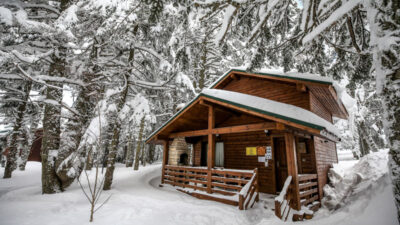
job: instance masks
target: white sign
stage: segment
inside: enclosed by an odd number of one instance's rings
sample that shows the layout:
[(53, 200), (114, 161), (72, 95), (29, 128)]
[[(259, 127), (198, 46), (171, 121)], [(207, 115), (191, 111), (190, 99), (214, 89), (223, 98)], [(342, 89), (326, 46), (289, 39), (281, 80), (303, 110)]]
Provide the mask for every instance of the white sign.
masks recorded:
[(265, 157), (263, 156), (259, 157), (261, 156), (258, 157), (258, 162), (265, 162)]
[(272, 158), (272, 150), (271, 146), (267, 146), (266, 151), (265, 157), (267, 160), (271, 160)]

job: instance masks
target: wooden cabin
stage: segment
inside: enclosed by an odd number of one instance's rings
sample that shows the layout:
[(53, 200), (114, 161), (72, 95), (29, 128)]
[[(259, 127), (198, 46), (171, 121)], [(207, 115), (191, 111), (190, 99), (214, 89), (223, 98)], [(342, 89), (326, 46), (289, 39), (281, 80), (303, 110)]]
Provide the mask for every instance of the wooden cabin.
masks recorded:
[(338, 161), (335, 143), (339, 141), (338, 133), (332, 123), (332, 116), (347, 119), (348, 114), (336, 91), (332, 80), (315, 75), (278, 73), (252, 73), (239, 70), (230, 70), (214, 83), (210, 88), (205, 90), (148, 137), (146, 141), (164, 145), (161, 183), (175, 186), (181, 191), (202, 199), (213, 200), (237, 206), (241, 209), (251, 208), (259, 198), (259, 192), (277, 195), (275, 202), (275, 213), (279, 218), (286, 219), (291, 212), (298, 219), (302, 219), (311, 210), (316, 210), (323, 195), (323, 187), (327, 182), (327, 173), (332, 164)]

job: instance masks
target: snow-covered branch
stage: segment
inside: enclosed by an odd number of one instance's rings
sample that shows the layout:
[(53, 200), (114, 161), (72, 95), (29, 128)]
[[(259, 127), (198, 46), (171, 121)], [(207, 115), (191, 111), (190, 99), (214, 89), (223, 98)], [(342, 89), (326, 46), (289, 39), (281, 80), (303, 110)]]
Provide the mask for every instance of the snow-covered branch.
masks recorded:
[(352, 10), (363, 1), (361, 0), (353, 0), (345, 3), (336, 10), (325, 20), (316, 27), (309, 33), (304, 37), (302, 41), (303, 43), (304, 44), (312, 40), (326, 29), (330, 27), (333, 24), (340, 18)]
[(37, 55), (31, 55), (27, 56), (22, 54), (16, 50), (12, 50), (11, 53), (17, 58), (21, 61), (30, 64), (35, 63), (41, 59), (49, 56), (54, 53), (54, 50), (52, 49), (44, 53)]

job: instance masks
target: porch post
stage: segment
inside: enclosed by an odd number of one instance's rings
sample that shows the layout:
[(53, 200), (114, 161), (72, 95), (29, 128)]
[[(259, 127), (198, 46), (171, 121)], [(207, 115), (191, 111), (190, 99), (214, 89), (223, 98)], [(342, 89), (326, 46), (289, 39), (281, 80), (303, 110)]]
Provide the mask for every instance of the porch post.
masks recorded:
[(297, 163), (296, 153), (295, 142), (293, 133), (285, 133), (285, 137), (286, 155), (287, 161), (288, 175), (293, 177), (292, 178), (292, 188), (291, 190), (293, 198), (293, 208), (296, 210), (300, 210), (301, 208), (299, 192), (298, 176)]
[(164, 140), (163, 143), (163, 153), (162, 170), (161, 182), (163, 185), (164, 181), (165, 171), (165, 166), (167, 165), (168, 161), (169, 149), (169, 145), (168, 140)]
[(209, 107), (208, 118), (208, 146), (207, 163), (207, 167), (208, 171), (207, 176), (207, 193), (212, 193), (212, 185), (211, 187), (212, 179), (212, 175), (211, 171), (215, 164), (214, 165), (215, 158), (214, 156), (215, 152), (215, 137), (212, 133), (212, 130), (215, 126), (215, 114), (214, 107), (210, 105)]

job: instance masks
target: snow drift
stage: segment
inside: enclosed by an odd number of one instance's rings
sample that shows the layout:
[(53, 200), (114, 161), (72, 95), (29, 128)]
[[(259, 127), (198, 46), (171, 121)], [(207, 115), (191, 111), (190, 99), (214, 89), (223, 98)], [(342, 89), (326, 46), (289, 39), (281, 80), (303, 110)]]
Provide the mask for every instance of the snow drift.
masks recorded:
[(358, 163), (354, 165), (351, 169), (346, 169), (336, 164), (333, 168), (331, 168), (328, 175), (330, 180), (330, 184), (324, 187), (324, 191), (325, 197), (322, 201), (323, 206), (331, 210), (335, 210), (340, 208), (352, 201), (354, 201), (363, 196), (364, 198), (370, 192), (383, 184), (388, 183), (389, 179), (388, 170), (388, 153), (386, 150), (372, 153), (360, 159)]

